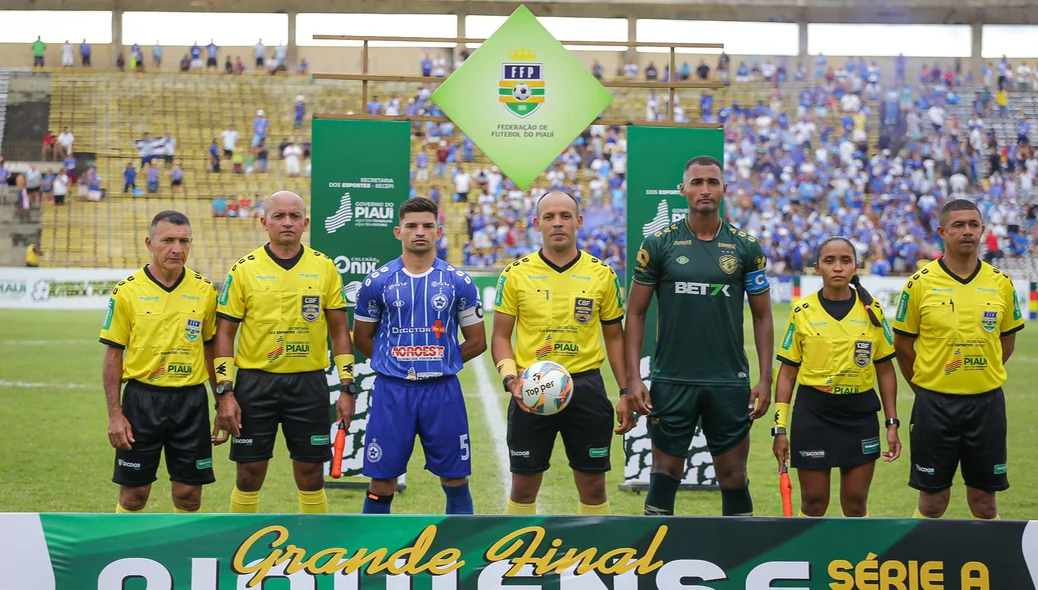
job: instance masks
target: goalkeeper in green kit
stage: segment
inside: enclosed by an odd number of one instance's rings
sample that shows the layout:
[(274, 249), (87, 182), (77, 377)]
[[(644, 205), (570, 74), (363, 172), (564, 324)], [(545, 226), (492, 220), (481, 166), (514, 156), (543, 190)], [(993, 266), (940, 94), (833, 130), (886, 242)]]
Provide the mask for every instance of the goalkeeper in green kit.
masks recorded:
[[(639, 250), (629, 299), (625, 346), (631, 407), (648, 416), (653, 462), (645, 505), (645, 515), (673, 515), (676, 495), (695, 430), (700, 420), (714, 464), (715, 476), (722, 495), (723, 516), (752, 516), (753, 505), (748, 486), (747, 462), (751, 421), (767, 414), (771, 396), (774, 333), (764, 251), (756, 239), (721, 219), (719, 211), (726, 187), (720, 162), (706, 155), (690, 159), (684, 169), (681, 193), (689, 203), (689, 216), (645, 238)], [(647, 310), (655, 293), (658, 303), (658, 326), (649, 327), (657, 336), (649, 391), (639, 373)], [(748, 298), (761, 379), (752, 388), (743, 336), (744, 292)]]

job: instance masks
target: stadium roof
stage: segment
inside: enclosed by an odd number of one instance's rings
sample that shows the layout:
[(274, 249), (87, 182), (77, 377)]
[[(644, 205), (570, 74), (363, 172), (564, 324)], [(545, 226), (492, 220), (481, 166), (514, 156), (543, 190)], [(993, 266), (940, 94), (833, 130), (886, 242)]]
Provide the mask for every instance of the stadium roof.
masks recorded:
[[(530, 2), (526, 5), (538, 16), (623, 17), (790, 22), (968, 24), (1038, 24), (1038, 9), (1032, 0), (851, 0), (563, 0), (556, 2)], [(174, 4), (167, 0), (11, 0), (5, 9), (81, 10), (214, 11), (241, 12), (364, 12), (387, 13), (445, 13), (508, 15), (519, 4), (515, 1), (485, 0), (349, 0), (335, 4), (335, 10), (329, 10), (329, 3), (310, 0), (190, 0)]]

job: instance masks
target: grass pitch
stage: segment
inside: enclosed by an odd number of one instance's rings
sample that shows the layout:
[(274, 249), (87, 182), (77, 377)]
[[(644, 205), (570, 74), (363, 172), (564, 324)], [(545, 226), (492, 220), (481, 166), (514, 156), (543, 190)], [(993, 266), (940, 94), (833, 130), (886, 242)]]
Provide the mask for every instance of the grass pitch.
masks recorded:
[[(0, 310), (0, 343), (6, 351), (0, 364), (0, 511), (55, 512), (114, 512), (118, 486), (110, 482), (114, 456), (107, 439), (107, 419), (101, 377), (103, 346), (96, 342), (103, 312), (32, 312)], [(999, 511), (1005, 519), (1030, 519), (1035, 515), (1038, 498), (1026, 491), (1038, 487), (1038, 453), (1030, 444), (1038, 428), (1038, 402), (1026, 386), (1038, 380), (1038, 329), (1030, 325), (1018, 335), (1016, 351), (1009, 364), (1010, 380), (1006, 386), (1009, 415), (1009, 472), (1012, 489), (999, 495)], [(501, 390), (489, 352), (472, 363), (483, 363), (481, 371), (470, 365), (461, 375), (470, 421), (474, 475), (470, 480), (477, 514), (502, 514), (509, 484), (503, 440), (497, 442), (493, 433), (501, 433), (508, 398)], [(913, 395), (902, 380), (899, 384), (899, 416), (902, 421), (903, 456), (893, 464), (878, 463), (870, 495), (869, 512), (873, 517), (906, 517), (912, 515), (917, 495), (906, 484), (909, 472), (908, 423)], [(781, 512), (775, 461), (771, 451), (770, 417), (753, 426), (749, 470), (756, 515), (779, 516)], [(406, 489), (393, 503), (394, 513), (436, 514), (444, 511), (444, 497), (436, 477), (423, 470), (424, 460), (419, 446), (410, 463)], [(280, 437), (261, 497), (261, 512), (298, 512), (297, 500), (287, 452)], [(576, 514), (577, 498), (562, 446), (558, 440), (552, 469), (546, 474), (538, 505), (546, 514)], [(213, 450), (217, 482), (205, 488), (202, 512), (227, 512), (235, 472), (226, 445)], [(613, 514), (641, 514), (644, 496), (616, 489), (623, 480), (623, 439), (615, 436), (612, 448), (613, 468), (607, 479)], [(679, 492), (676, 510), (679, 515), (719, 516), (720, 498), (717, 492)], [(363, 502), (362, 489), (329, 489), (329, 511), (339, 513), (359, 513)], [(160, 466), (159, 479), (154, 485), (146, 512), (169, 512), (173, 509), (164, 468)], [(961, 476), (956, 482), (948, 517), (969, 518)], [(790, 306), (777, 304), (774, 309), (777, 344)], [(836, 473), (828, 516), (840, 516)], [(757, 373), (748, 312), (746, 330), (751, 369)], [(615, 386), (607, 364), (603, 368), (611, 396), (615, 396)]]

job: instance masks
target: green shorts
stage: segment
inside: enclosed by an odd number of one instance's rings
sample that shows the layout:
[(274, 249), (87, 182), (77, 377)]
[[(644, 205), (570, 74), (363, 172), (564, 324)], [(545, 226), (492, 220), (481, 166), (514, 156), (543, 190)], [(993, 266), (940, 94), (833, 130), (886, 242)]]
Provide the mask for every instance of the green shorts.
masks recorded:
[(723, 454), (740, 444), (749, 432), (751, 424), (749, 413), (750, 388), (745, 385), (704, 385), (684, 384), (655, 381), (651, 384), (650, 396), (653, 409), (649, 419), (648, 428), (653, 445), (665, 454), (676, 457), (687, 457), (698, 424), (701, 424), (711, 454), (715, 456)]

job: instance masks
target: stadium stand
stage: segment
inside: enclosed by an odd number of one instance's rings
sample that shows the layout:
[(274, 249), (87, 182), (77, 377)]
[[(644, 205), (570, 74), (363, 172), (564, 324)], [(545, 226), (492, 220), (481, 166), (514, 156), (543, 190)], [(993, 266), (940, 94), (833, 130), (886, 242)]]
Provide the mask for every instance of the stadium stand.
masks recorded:
[[(726, 177), (729, 183), (729, 220), (761, 237), (776, 271), (805, 269), (820, 238), (833, 232), (852, 236), (872, 273), (905, 272), (939, 252), (933, 211), (954, 192), (976, 198), (989, 216), (1000, 254), (1023, 255), (1032, 251), (1035, 208), (1028, 203), (1038, 164), (1022, 138), (1020, 116), (1038, 118), (1038, 95), (1015, 90), (1002, 97), (959, 76), (886, 87), (878, 72), (860, 67), (860, 78), (840, 64), (816, 84), (798, 71), (794, 80), (765, 83), (755, 67), (743, 82), (715, 91), (680, 91), (675, 118), (724, 124), (726, 131)], [(402, 114), (438, 114), (427, 98), (430, 89), (402, 83), (372, 83), (367, 106), (361, 103), (358, 83), (292, 77), (54, 72), (50, 127), (73, 129), (78, 152), (95, 154), (106, 197), (98, 202), (75, 202), (69, 207), (44, 207), (43, 247), (51, 266), (135, 267), (145, 261), (139, 230), (155, 212), (166, 207), (184, 210), (194, 221), (197, 247), (192, 257), (197, 270), (219, 277), (238, 254), (263, 239), (256, 220), (213, 216), (213, 204), (246, 200), (249, 207), (274, 189), (285, 188), (309, 197), (308, 173), (289, 178), (276, 150), (281, 138), (296, 138), (308, 152), (307, 128), (293, 130), (293, 113), (297, 97), (304, 97), (308, 123), (311, 113), (385, 112), (390, 105)], [(573, 190), (586, 203), (588, 220), (581, 245), (623, 272), (626, 243), (621, 230), (626, 198), (622, 163), (624, 129), (590, 127), (529, 191), (517, 191), (452, 124), (416, 124), (412, 150), (412, 192), (441, 201), (448, 234), (441, 249), (450, 261), (472, 267), (494, 267), (503, 259), (538, 247), (538, 234), (530, 229), (531, 201), (553, 185)], [(176, 139), (176, 160), (185, 171), (184, 194), (173, 194), (165, 175), (157, 193), (134, 196), (121, 192), (126, 164), (140, 161), (135, 140), (169, 133)], [(261, 108), (269, 118), (270, 173), (236, 174), (225, 161), (222, 173), (209, 173), (208, 149), (229, 124), (241, 132), (240, 145), (249, 146), (254, 115)], [(667, 116), (666, 96), (619, 88), (606, 117), (641, 119)], [(470, 185), (467, 202), (455, 202), (460, 186)], [(1001, 173), (990, 176), (993, 160)], [(974, 127), (983, 138), (978, 147)]]

